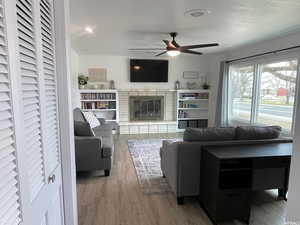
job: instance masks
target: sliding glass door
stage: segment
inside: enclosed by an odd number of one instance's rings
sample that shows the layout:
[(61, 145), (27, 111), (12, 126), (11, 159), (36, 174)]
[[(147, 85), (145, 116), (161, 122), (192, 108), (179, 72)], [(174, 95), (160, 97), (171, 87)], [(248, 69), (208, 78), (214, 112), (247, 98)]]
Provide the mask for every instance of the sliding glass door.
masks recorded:
[(228, 103), (229, 103), (228, 111), (229, 120), (236, 120), (242, 122), (250, 123), (251, 119), (251, 109), (253, 93), (254, 70), (254, 66), (238, 66), (230, 68), (229, 83), (229, 94), (228, 92), (229, 99)]
[(279, 125), (288, 133), (292, 132), (293, 122), (293, 116), (295, 100), (298, 68), (298, 62), (295, 58), (290, 60), (279, 60), (264, 64), (256, 64), (244, 66), (230, 65), (228, 88), (228, 123), (231, 125), (251, 124), (260, 125)]

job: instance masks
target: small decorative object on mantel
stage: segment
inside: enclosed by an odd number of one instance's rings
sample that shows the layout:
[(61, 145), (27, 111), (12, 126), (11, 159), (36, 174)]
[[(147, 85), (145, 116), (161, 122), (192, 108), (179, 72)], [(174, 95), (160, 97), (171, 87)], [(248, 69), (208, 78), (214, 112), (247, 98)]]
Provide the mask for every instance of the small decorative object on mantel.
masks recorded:
[(186, 85), (187, 85), (187, 89), (197, 89), (198, 87), (198, 86), (197, 82), (187, 82)]
[(80, 89), (84, 89), (87, 84), (88, 80), (88, 77), (84, 75), (80, 74), (78, 77), (79, 90)]
[(203, 89), (205, 89), (206, 90), (210, 88), (210, 85), (206, 82), (202, 85)]
[(110, 80), (110, 89), (115, 89), (115, 84), (114, 80)]
[(180, 82), (177, 80), (175, 83), (175, 89), (178, 90), (180, 89)]
[(195, 71), (186, 71), (184, 72), (183, 73), (183, 78), (186, 79), (199, 79), (199, 72)]

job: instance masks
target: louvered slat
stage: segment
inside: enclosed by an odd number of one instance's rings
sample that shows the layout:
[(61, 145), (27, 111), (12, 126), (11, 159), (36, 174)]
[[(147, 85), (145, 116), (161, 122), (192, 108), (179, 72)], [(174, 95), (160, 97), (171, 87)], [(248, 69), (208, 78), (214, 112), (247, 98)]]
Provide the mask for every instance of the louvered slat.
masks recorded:
[[(23, 113), (25, 139), (24, 148), (26, 150), (27, 158), (28, 172), (30, 191), (30, 198), (32, 202), (38, 194), (40, 190), (45, 183), (45, 179), (43, 157), (43, 150), (40, 142), (41, 138), (41, 126), (40, 109), (39, 86), (39, 76), (37, 68), (36, 43), (35, 36), (35, 31), (33, 11), (32, 0), (17, 0), (17, 20), (19, 44), (21, 74), (21, 78), (23, 103)], [(33, 158), (37, 160), (32, 161)]]
[(46, 130), (45, 128), (46, 139), (45, 137), (47, 151), (50, 159), (49, 164), (50, 170), (54, 170), (59, 162), (59, 150), (58, 127), (57, 106), (56, 83), (55, 54), (55, 43), (52, 41), (54, 40), (53, 25), (52, 8), (49, 0), (40, 0), (41, 27), (42, 29), (41, 33), (42, 37), (42, 45), (44, 76), (45, 91), (46, 109)]
[(8, 58), (6, 30), (4, 19), (3, 0), (0, 0), (1, 15), (0, 16), (0, 225), (18, 225), (21, 221), (20, 199), (19, 192), (18, 177), (16, 152), (14, 134), (13, 117), (11, 103), (10, 76), (8, 69)]

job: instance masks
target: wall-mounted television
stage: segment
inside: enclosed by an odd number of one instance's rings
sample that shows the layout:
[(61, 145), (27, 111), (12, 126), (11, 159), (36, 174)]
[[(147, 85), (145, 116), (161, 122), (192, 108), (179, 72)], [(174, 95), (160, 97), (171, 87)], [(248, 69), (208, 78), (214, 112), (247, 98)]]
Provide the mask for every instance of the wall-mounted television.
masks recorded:
[(130, 82), (168, 82), (168, 60), (153, 60), (135, 59), (131, 59), (130, 62)]

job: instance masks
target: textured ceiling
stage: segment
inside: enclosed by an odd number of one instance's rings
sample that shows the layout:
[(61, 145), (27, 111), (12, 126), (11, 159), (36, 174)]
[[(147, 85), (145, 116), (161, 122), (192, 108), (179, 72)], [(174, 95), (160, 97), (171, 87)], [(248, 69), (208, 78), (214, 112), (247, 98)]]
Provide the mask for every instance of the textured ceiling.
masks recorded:
[[(167, 33), (175, 31), (179, 33), (177, 40), (180, 45), (187, 45), (216, 42), (221, 43), (219, 47), (200, 49), (205, 53), (223, 51), (235, 47), (274, 37), (283, 35), (300, 29), (300, 0), (108, 0), (70, 0), (71, 10), (71, 30), (72, 44), (76, 51), (81, 54), (107, 54), (132, 55), (127, 48), (164, 47), (162, 39), (170, 39)], [(184, 16), (184, 12), (196, 8), (208, 9), (212, 12), (202, 17), (194, 18)], [(95, 33), (91, 35), (85, 33), (84, 28), (87, 24), (95, 28)], [(143, 52), (141, 54), (152, 56), (155, 52)]]

